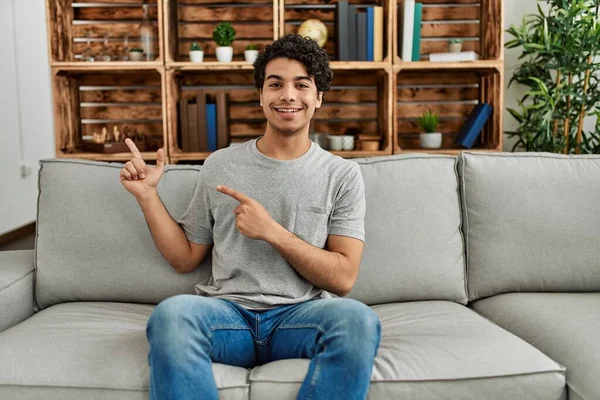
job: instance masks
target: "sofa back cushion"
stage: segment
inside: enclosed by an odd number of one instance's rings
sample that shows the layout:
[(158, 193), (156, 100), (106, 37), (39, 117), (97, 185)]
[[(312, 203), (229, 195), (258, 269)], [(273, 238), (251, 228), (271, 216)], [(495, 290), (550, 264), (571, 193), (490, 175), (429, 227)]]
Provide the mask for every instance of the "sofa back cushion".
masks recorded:
[(461, 229), (460, 205), (455, 157), (425, 154), (382, 157), (357, 160), (360, 165), (365, 185), (367, 211), (365, 219), (366, 243), (358, 279), (349, 296), (370, 304), (404, 301), (433, 300), (447, 300), (466, 303), (465, 267)]
[(553, 292), (600, 291), (600, 241), (600, 156), (591, 155), (571, 156), (543, 153), (485, 153), (463, 152), (459, 158), (468, 272), (468, 292), (471, 300), (507, 292)]
[[(57, 303), (72, 301), (116, 301), (155, 304), (168, 297), (180, 293), (194, 293), (194, 285), (209, 275), (210, 257), (194, 272), (187, 274), (179, 274), (172, 269), (157, 250), (137, 201), (124, 189), (119, 181), (119, 171), (123, 164), (86, 161), (56, 160), (42, 160), (39, 175), (39, 188), (35, 263), (36, 267), (35, 295), (38, 307), (44, 308)], [(159, 194), (167, 209), (176, 220), (183, 214), (191, 198), (200, 167), (168, 165), (158, 187)]]

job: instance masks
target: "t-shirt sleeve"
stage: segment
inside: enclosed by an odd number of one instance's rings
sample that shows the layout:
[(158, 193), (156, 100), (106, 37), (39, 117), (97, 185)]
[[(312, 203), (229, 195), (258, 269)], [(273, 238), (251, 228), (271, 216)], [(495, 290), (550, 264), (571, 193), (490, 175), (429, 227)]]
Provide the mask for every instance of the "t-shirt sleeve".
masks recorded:
[(192, 198), (186, 210), (179, 220), (178, 223), (183, 229), (189, 241), (199, 244), (213, 244), (213, 231), (214, 219), (212, 214), (207, 180), (204, 166), (200, 170), (199, 176), (195, 186)]
[(366, 207), (365, 202), (365, 192), (362, 174), (358, 164), (353, 163), (352, 169), (345, 178), (336, 197), (333, 209), (329, 234), (345, 236), (356, 238), (365, 241), (364, 219)]

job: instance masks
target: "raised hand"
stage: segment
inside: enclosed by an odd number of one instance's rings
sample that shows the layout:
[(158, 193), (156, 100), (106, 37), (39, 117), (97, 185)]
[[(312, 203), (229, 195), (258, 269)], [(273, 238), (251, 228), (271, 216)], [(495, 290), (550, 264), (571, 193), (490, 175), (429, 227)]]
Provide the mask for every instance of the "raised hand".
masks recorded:
[(268, 212), (261, 204), (244, 194), (235, 190), (222, 185), (217, 186), (218, 191), (231, 197), (240, 203), (233, 211), (236, 216), (236, 227), (238, 231), (248, 238), (269, 241), (270, 235), (272, 235), (279, 226), (272, 218)]
[(157, 161), (155, 167), (146, 165), (140, 152), (131, 139), (127, 138), (125, 141), (131, 152), (134, 157), (126, 163), (120, 172), (120, 180), (124, 187), (138, 199), (143, 197), (155, 189), (164, 171), (164, 152), (162, 148), (157, 151)]

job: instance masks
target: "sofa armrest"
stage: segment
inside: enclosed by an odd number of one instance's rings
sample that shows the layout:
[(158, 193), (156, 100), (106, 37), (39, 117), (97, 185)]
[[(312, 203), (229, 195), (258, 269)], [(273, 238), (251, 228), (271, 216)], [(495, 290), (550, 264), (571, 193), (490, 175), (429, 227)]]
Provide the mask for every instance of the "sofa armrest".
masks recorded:
[(18, 251), (0, 251), (0, 332), (13, 326), (28, 318), (34, 314), (34, 304), (33, 300), (34, 294), (34, 250), (22, 250)]

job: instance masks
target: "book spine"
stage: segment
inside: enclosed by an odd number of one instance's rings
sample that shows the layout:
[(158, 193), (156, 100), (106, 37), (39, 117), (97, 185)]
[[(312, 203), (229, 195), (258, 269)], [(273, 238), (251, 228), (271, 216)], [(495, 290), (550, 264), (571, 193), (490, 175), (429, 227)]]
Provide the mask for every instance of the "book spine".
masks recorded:
[(356, 20), (357, 44), (357, 61), (368, 61), (367, 54), (368, 41), (367, 34), (367, 12), (357, 11)]
[(357, 49), (358, 45), (358, 41), (356, 25), (357, 11), (357, 6), (352, 4), (348, 5), (348, 19), (347, 23), (349, 43), (348, 44), (348, 61), (354, 61), (358, 60), (358, 51)]
[(228, 100), (227, 93), (223, 92), (219, 92), (216, 97), (217, 103), (217, 146), (220, 150), (220, 148), (228, 147), (229, 143), (228, 104)]
[(206, 104), (206, 126), (208, 150), (212, 152), (217, 150), (217, 141), (216, 118), (216, 104)]
[(408, 62), (412, 60), (412, 46), (413, 38), (414, 22), (414, 18), (415, 0), (405, 0), (404, 4), (403, 17), (403, 28), (402, 32), (403, 36), (402, 41), (402, 61)]
[(466, 148), (471, 148), (476, 140), (492, 112), (492, 107), (486, 103), (479, 103), (473, 110), (457, 137), (456, 142), (459, 145)]
[(415, 3), (414, 20), (413, 36), (412, 53), (412, 61), (420, 61), (420, 50), (421, 34), (422, 12), (422, 7), (423, 7), (422, 3)]
[(349, 33), (348, 30), (348, 3), (346, 0), (338, 1), (336, 16), (336, 24), (337, 56), (338, 61), (349, 61), (348, 51), (349, 47), (348, 38)]
[(189, 126), (188, 109), (188, 101), (182, 98), (179, 102), (179, 112), (180, 118), (179, 122), (180, 142), (180, 147), (183, 152), (190, 152), (189, 139), (189, 134), (188, 130)]
[(375, 8), (372, 6), (368, 6), (366, 10), (366, 44), (367, 48), (366, 61), (375, 61), (374, 53), (375, 39)]
[(378, 62), (383, 61), (384, 55), (384, 15), (382, 6), (374, 6), (374, 52), (373, 61)]
[(206, 115), (206, 93), (200, 92), (196, 97), (197, 114), (196, 114), (198, 130), (196, 149), (195, 151), (203, 152), (208, 151), (207, 138)]
[(189, 150), (191, 152), (198, 152), (198, 141), (200, 133), (198, 125), (198, 109), (197, 104), (192, 103), (188, 103), (188, 118)]

